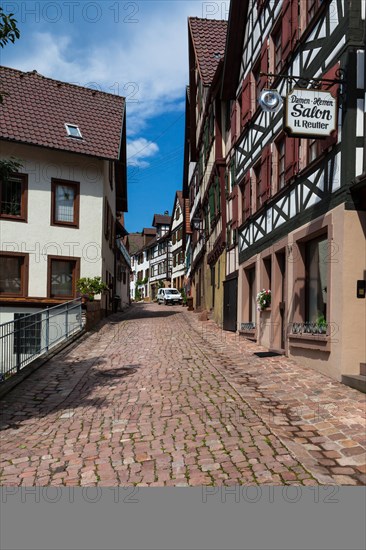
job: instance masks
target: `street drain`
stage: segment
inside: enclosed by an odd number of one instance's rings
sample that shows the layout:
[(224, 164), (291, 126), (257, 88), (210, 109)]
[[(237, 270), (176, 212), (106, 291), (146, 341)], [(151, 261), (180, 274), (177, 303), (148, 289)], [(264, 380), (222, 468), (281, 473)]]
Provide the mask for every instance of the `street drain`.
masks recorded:
[(260, 358), (272, 357), (281, 356), (283, 355), (281, 353), (273, 352), (256, 352), (253, 354)]

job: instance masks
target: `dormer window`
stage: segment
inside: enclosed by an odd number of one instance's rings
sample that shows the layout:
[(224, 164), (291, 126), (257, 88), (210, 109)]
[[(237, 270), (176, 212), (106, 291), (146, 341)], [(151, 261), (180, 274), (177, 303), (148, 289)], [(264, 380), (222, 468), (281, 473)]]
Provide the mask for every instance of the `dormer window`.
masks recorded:
[(78, 126), (73, 124), (66, 123), (65, 126), (67, 131), (67, 135), (70, 137), (75, 138), (82, 139), (82, 135), (80, 130)]

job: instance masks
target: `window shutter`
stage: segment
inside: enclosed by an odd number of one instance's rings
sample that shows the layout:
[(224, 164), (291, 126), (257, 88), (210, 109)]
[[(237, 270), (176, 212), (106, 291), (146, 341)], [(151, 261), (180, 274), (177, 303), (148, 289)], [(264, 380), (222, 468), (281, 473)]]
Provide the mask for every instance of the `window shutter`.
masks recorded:
[(228, 170), (226, 170), (225, 173), (225, 188), (226, 196), (228, 196), (229, 192), (229, 177)]
[(231, 184), (231, 188), (229, 191), (231, 192), (235, 184), (236, 175), (235, 156), (234, 156), (230, 164), (230, 174)]
[(217, 213), (221, 210), (220, 205), (221, 194), (220, 191), (220, 180), (218, 176), (216, 176), (215, 179), (215, 195), (216, 209), (216, 213)]
[(249, 73), (243, 82), (242, 91), (242, 96), (241, 121), (241, 125), (244, 126), (250, 120), (252, 113), (251, 111), (252, 107), (252, 97), (251, 78), (251, 74)]
[(106, 197), (104, 197), (104, 234), (106, 239), (110, 238), (109, 237), (109, 208), (108, 201)]
[(231, 110), (231, 143), (233, 144), (236, 140), (238, 136), (237, 133), (237, 103), (235, 99), (232, 103)]
[(299, 36), (299, 5), (298, 0), (291, 0), (291, 38), (291, 49), (294, 49), (297, 43)]
[[(268, 73), (268, 68), (269, 58), (267, 41), (266, 39), (264, 43), (262, 46), (260, 57), (260, 69), (262, 73)], [(267, 87), (268, 85), (268, 76), (261, 76), (260, 79), (260, 83), (259, 85), (260, 91)]]
[(269, 143), (262, 151), (261, 166), (261, 185), (260, 194), (263, 198), (263, 202), (269, 198), (271, 194), (271, 147)]
[[(320, 140), (320, 145), (321, 151), (326, 151), (329, 147), (333, 146), (337, 143), (338, 135), (338, 130), (336, 129), (331, 135), (323, 140)], [(322, 90), (327, 91), (331, 93), (333, 97), (337, 98), (339, 91), (339, 84), (322, 83)], [(324, 74), (323, 77), (325, 79), (337, 79), (336, 73), (339, 68), (339, 64), (337, 63)]]
[(210, 219), (211, 227), (215, 216), (215, 196), (214, 185), (211, 185), (209, 192), (209, 203), (210, 215)]
[(286, 183), (298, 173), (299, 165), (299, 143), (301, 141), (297, 138), (285, 137), (285, 179)]
[(292, 6), (292, 0), (284, 0), (282, 6), (282, 53), (283, 59), (286, 59), (289, 54), (291, 50), (292, 24), (291, 26)]
[(234, 229), (238, 227), (238, 213), (239, 201), (238, 190), (238, 186), (236, 185), (233, 190), (232, 195), (232, 228)]
[(247, 220), (251, 214), (251, 185), (250, 172), (248, 171), (245, 177), (244, 183), (243, 194), (244, 201), (243, 210), (243, 221)]

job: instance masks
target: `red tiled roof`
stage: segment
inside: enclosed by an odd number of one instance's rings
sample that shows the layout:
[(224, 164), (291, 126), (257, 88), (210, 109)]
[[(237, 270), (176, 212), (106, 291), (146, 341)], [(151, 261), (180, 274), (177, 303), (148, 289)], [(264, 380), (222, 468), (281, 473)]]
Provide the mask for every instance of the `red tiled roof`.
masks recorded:
[(161, 225), (170, 225), (171, 220), (171, 216), (167, 215), (165, 215), (155, 214), (154, 217), (152, 225), (154, 226)]
[(190, 220), (190, 203), (189, 199), (183, 199), (185, 204), (185, 217), (184, 215), (185, 223), (185, 227), (186, 233), (187, 235), (192, 234), (192, 230)]
[[(118, 159), (125, 105), (125, 99), (119, 96), (93, 90), (47, 78), (35, 72), (24, 72), (9, 68), (0, 67), (0, 91), (6, 94), (1, 107), (0, 138), (30, 144), (110, 159)], [(77, 125), (84, 139), (68, 137), (64, 123)]]
[(145, 235), (156, 235), (156, 230), (157, 232), (156, 228), (143, 228), (142, 234), (143, 233)]
[(125, 244), (125, 245), (130, 255), (134, 254), (142, 248), (144, 244), (144, 240), (142, 235), (139, 233), (131, 233), (127, 235), (127, 240)]
[(226, 42), (227, 25), (227, 21), (221, 20), (215, 20), (195, 18), (192, 17), (188, 20), (191, 33), (193, 45), (195, 52), (203, 84), (207, 86), (212, 83), (219, 61), (224, 58)]

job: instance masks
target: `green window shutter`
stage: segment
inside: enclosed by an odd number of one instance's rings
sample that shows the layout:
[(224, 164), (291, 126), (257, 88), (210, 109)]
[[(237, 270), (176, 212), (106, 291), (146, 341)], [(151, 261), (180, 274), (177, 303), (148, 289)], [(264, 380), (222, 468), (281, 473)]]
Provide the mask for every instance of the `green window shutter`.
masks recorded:
[(233, 158), (230, 164), (230, 168), (231, 184), (231, 190), (233, 189), (235, 182), (235, 175), (236, 177), (235, 170), (235, 159)]
[(218, 176), (216, 176), (215, 179), (215, 192), (216, 210), (217, 214), (220, 210), (220, 201), (221, 197), (220, 188), (220, 180)]
[(209, 130), (210, 142), (214, 137), (214, 114), (213, 107), (210, 112), (209, 119)]
[(209, 202), (210, 216), (210, 220), (211, 224), (212, 224), (215, 217), (215, 190), (214, 185), (211, 185), (209, 192)]

